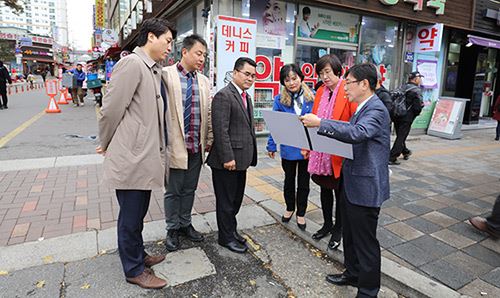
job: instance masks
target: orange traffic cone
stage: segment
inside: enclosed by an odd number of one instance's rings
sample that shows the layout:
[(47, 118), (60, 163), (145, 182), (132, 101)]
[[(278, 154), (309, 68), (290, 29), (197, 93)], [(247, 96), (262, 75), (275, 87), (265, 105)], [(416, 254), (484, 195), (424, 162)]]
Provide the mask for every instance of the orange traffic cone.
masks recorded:
[(60, 98), (58, 102), (57, 103), (57, 104), (61, 104), (64, 105), (69, 103), (66, 100), (65, 92), (66, 92), (65, 90), (61, 90), (60, 94)]
[(70, 93), (67, 89), (66, 94), (66, 99), (68, 102), (74, 100), (72, 98), (71, 91)]
[(61, 111), (58, 106), (53, 96), (51, 96), (49, 102), (47, 109), (44, 111), (47, 113), (60, 113)]

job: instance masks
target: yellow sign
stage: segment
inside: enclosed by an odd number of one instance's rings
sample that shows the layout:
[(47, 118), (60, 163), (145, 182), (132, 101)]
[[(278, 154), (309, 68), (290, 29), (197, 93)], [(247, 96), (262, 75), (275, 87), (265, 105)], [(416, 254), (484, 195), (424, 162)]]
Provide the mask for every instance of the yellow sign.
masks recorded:
[(95, 3), (95, 28), (104, 28), (105, 26), (105, 0), (96, 0)]

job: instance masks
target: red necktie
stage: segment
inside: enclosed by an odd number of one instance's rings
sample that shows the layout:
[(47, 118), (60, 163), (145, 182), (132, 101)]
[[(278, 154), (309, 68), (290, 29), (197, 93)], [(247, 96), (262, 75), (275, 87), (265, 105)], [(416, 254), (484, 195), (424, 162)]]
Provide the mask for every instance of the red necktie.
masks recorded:
[(245, 107), (246, 110), (247, 108), (247, 94), (244, 90), (241, 95), (244, 107)]

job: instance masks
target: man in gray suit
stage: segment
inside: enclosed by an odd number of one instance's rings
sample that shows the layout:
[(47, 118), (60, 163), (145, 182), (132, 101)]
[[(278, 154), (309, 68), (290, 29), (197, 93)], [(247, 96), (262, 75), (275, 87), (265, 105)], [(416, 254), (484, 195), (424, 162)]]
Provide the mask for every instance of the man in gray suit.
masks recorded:
[(352, 285), (358, 288), (357, 297), (376, 297), (380, 288), (380, 269), (381, 263), (380, 246), (376, 236), (378, 217), (382, 203), (389, 198), (389, 183), (388, 162), (390, 150), (390, 116), (384, 105), (374, 93), (377, 80), (376, 68), (371, 64), (361, 64), (353, 67), (346, 73), (345, 88), (347, 97), (351, 101), (358, 103), (358, 108), (349, 123), (331, 120), (319, 119), (316, 115), (310, 114), (303, 117), (303, 124), (309, 127), (319, 127), (318, 134), (333, 138), (340, 141), (353, 144), (353, 160), (345, 159), (342, 171), (343, 175), (344, 191), (341, 195), (341, 216), (346, 219), (343, 228), (344, 264), (346, 269), (342, 274), (330, 275), (326, 278), (328, 282), (338, 285)]
[(216, 200), (216, 213), (218, 228), (218, 243), (236, 253), (244, 253), (247, 249), (244, 238), (238, 234), (236, 216), (239, 211), (243, 199), (246, 180), (246, 172), (249, 166), (255, 166), (257, 162), (257, 154), (256, 141), (254, 129), (252, 101), (246, 91), (254, 84), (256, 73), (256, 62), (249, 58), (244, 57), (236, 60), (233, 71), (233, 80), (216, 94), (212, 102), (212, 124), (214, 141), (210, 152), (207, 161), (212, 170), (212, 178)]

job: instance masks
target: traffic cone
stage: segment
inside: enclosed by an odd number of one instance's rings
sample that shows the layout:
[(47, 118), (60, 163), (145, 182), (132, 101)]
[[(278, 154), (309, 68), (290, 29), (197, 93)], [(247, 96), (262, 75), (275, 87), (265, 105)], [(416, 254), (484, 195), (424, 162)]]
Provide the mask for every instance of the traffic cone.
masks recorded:
[(50, 96), (49, 103), (47, 109), (45, 109), (45, 112), (48, 113), (60, 113), (61, 111), (58, 106), (53, 96)]
[(66, 102), (65, 90), (61, 90), (60, 94), (60, 98), (58, 102), (56, 103), (60, 105), (62, 104), (63, 105), (68, 104), (67, 100)]
[(71, 91), (70, 93), (67, 89), (66, 93), (67, 97), (66, 98), (67, 101), (72, 101), (73, 99), (72, 98)]

